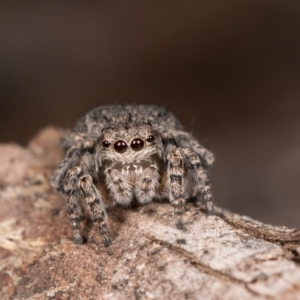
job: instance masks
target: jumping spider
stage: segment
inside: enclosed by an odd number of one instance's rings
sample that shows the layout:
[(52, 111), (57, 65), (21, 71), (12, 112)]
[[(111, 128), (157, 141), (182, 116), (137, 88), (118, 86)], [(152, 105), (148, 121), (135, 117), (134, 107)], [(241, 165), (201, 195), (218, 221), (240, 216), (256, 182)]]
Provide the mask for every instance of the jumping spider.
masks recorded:
[(98, 228), (106, 246), (111, 244), (110, 236), (106, 221), (106, 209), (116, 204), (127, 206), (136, 201), (141, 204), (148, 203), (155, 199), (168, 198), (174, 209), (175, 222), (178, 229), (183, 229), (182, 218), (186, 199), (199, 195), (203, 195), (206, 209), (208, 213), (212, 213), (213, 207), (210, 183), (207, 174), (207, 170), (214, 160), (213, 154), (199, 144), (197, 140), (189, 133), (183, 131), (180, 123), (172, 113), (161, 107), (149, 105), (113, 105), (99, 107), (91, 111), (79, 119), (74, 129), (63, 138), (63, 148), (67, 151), (66, 157), (53, 175), (52, 184), (62, 195), (66, 199), (73, 232), (74, 243), (81, 244), (83, 240), (79, 225), (82, 215), (82, 209), (80, 205), (80, 197), (86, 201), (93, 224)]

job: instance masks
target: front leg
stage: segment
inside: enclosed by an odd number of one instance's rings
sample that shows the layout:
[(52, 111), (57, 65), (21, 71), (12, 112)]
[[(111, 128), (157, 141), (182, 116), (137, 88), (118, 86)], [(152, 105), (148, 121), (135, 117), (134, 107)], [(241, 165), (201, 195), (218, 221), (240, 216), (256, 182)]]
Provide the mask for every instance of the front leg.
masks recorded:
[(82, 172), (81, 167), (75, 167), (67, 172), (66, 178), (64, 182), (63, 188), (61, 193), (64, 199), (66, 200), (68, 208), (68, 213), (72, 228), (73, 234), (73, 239), (74, 243), (78, 244), (82, 244), (83, 240), (79, 225), (82, 218), (82, 209), (79, 203), (78, 198), (80, 197), (78, 187), (78, 179)]
[(190, 149), (186, 148), (181, 148), (180, 151), (181, 152), (187, 166), (191, 171), (197, 183), (197, 186), (198, 190), (204, 197), (205, 208), (208, 215), (212, 215), (213, 213), (213, 204), (212, 197), (211, 186), (207, 173), (206, 169), (202, 166), (202, 162), (199, 156), (194, 152)]
[(106, 218), (106, 213), (105, 209), (104, 200), (102, 196), (96, 187), (93, 183), (92, 177), (89, 175), (84, 175), (79, 178), (79, 186), (82, 196), (85, 198), (93, 224), (97, 228), (101, 235), (103, 239), (105, 246), (111, 246), (111, 241), (110, 236), (107, 225), (105, 220)]
[(183, 131), (173, 130), (169, 130), (163, 133), (163, 139), (164, 141), (167, 145), (169, 149), (173, 149), (173, 151), (177, 148), (188, 148), (190, 149), (201, 157), (201, 160), (203, 167), (208, 168), (212, 165), (215, 159), (213, 153), (211, 152), (200, 144), (199, 143), (191, 134)]
[(56, 188), (59, 192), (63, 193), (64, 186), (64, 182), (67, 175), (68, 171), (77, 166), (79, 166), (85, 170), (96, 170), (95, 162), (92, 154), (95, 150), (96, 144), (96, 140), (92, 138), (91, 139), (87, 139), (83, 141), (82, 137), (76, 134), (73, 138), (76, 143), (67, 151), (66, 157), (54, 173), (52, 179), (51, 177), (51, 182), (52, 186)]
[(68, 211), (73, 231), (73, 239), (76, 244), (81, 244), (83, 240), (79, 225), (80, 220), (82, 215), (82, 211), (78, 199), (81, 195), (85, 199), (90, 213), (92, 222), (97, 228), (103, 238), (105, 246), (109, 246), (111, 243), (109, 234), (107, 226), (105, 220), (106, 216), (105, 209), (103, 202), (103, 198), (93, 183), (92, 177), (88, 174), (84, 174), (80, 167), (75, 167), (68, 171), (65, 181), (63, 194), (67, 201), (68, 205)]
[(183, 229), (182, 219), (182, 215), (184, 214), (185, 203), (184, 194), (185, 189), (184, 180), (184, 163), (179, 151), (168, 154), (168, 167), (167, 172), (170, 189), (169, 195), (171, 204), (174, 208), (174, 213), (176, 225), (177, 229)]

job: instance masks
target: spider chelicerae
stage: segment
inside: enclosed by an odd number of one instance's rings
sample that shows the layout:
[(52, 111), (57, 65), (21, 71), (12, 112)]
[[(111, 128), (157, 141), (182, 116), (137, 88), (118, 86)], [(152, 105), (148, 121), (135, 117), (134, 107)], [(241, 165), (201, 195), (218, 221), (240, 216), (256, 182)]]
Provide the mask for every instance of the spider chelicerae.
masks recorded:
[(182, 126), (172, 113), (164, 108), (152, 105), (113, 105), (99, 107), (89, 112), (79, 119), (73, 130), (64, 136), (62, 145), (66, 152), (66, 156), (52, 177), (52, 184), (62, 195), (66, 200), (68, 207), (68, 211), (73, 231), (73, 241), (80, 245), (84, 240), (79, 225), (83, 215), (80, 200), (85, 199), (93, 223), (98, 229), (107, 247), (112, 243), (106, 221), (106, 209), (117, 204), (127, 206), (134, 201), (141, 204), (145, 204), (157, 199), (168, 199), (174, 209), (175, 223), (178, 229), (183, 229), (182, 217), (184, 210), (186, 199), (203, 197), (206, 210), (209, 215), (213, 210), (211, 188), (207, 172), (208, 168), (214, 161), (214, 155), (201, 145), (190, 133), (183, 131)]

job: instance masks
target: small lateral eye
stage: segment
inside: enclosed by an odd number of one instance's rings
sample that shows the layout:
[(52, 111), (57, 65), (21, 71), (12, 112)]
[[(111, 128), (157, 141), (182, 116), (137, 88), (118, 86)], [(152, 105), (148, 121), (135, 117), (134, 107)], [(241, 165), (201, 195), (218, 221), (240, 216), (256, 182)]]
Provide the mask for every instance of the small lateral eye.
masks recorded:
[(149, 135), (146, 140), (146, 141), (151, 143), (152, 142), (153, 142), (155, 138), (154, 137), (153, 135)]
[(128, 147), (125, 141), (120, 140), (116, 142), (115, 141), (114, 147), (115, 151), (119, 153), (124, 153), (126, 152)]
[(111, 143), (109, 141), (105, 140), (106, 141), (102, 141), (104, 142), (102, 143), (105, 148), (106, 148), (110, 147)]
[(143, 149), (144, 145), (144, 141), (141, 139), (137, 138), (133, 140), (130, 145), (131, 149), (135, 151), (139, 151)]

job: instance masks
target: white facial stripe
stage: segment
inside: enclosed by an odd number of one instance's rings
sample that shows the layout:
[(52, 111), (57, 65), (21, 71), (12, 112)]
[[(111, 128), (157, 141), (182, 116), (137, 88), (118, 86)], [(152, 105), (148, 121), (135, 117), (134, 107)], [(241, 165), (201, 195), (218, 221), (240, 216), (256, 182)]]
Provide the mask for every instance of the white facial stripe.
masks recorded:
[(122, 174), (127, 175), (130, 173), (141, 174), (143, 172), (143, 168), (142, 165), (138, 164), (122, 164), (123, 166), (121, 170), (122, 172)]

